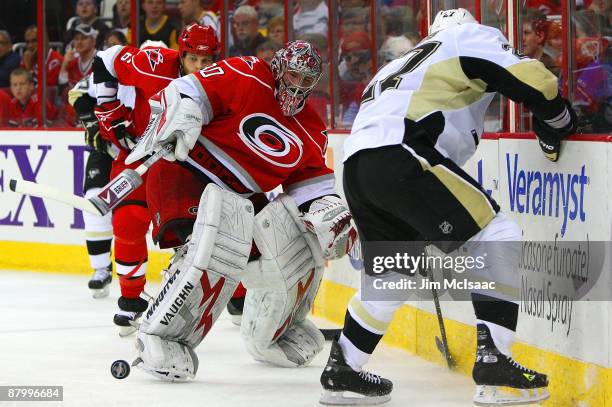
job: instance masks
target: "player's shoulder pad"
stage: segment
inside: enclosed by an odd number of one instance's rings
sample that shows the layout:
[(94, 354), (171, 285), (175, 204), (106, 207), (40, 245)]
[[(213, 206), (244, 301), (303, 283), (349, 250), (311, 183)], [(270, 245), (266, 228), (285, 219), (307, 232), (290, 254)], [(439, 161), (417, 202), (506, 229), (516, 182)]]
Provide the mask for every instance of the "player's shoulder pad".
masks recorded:
[(115, 60), (119, 54), (122, 54), (125, 48), (129, 46), (115, 45), (104, 50), (96, 52), (96, 57), (99, 61), (103, 63), (105, 69), (114, 77), (116, 77), (116, 73), (114, 64)]
[(223, 60), (221, 65), (225, 64), (230, 70), (239, 75), (244, 77), (253, 79), (271, 89), (274, 89), (274, 80), (272, 72), (269, 65), (265, 61), (253, 56), (246, 56), (242, 57), (233, 57)]
[(140, 74), (166, 78), (172, 80), (178, 76), (180, 65), (179, 52), (169, 48), (151, 47), (147, 47), (138, 51), (132, 60), (132, 64)]

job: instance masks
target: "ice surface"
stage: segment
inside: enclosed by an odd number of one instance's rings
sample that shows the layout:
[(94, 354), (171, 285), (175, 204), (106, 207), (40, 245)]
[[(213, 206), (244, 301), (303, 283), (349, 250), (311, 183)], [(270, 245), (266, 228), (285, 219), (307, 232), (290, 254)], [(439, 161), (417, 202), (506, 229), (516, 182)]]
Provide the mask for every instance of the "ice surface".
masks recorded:
[[(329, 352), (329, 344), (309, 367), (297, 369), (286, 369), (269, 366), (253, 361), (245, 351), (239, 335), (239, 328), (231, 324), (225, 313), (197, 349), (200, 365), (196, 380), (186, 383), (164, 383), (134, 368), (129, 377), (120, 381), (110, 375), (110, 364), (118, 358), (130, 362), (135, 358), (134, 337), (120, 338), (112, 322), (119, 290), (116, 279), (112, 283), (110, 298), (94, 300), (87, 287), (88, 276), (5, 271), (0, 272), (0, 385), (64, 385), (64, 402), (13, 402), (0, 402), (0, 406), (96, 406), (233, 407), (317, 406), (320, 393), (319, 377)], [(474, 387), (470, 379), (396, 349), (380, 345), (367, 368), (394, 381), (393, 400), (384, 406), (393, 407), (457, 407), (470, 406)], [(147, 291), (154, 293), (157, 287), (148, 286)]]

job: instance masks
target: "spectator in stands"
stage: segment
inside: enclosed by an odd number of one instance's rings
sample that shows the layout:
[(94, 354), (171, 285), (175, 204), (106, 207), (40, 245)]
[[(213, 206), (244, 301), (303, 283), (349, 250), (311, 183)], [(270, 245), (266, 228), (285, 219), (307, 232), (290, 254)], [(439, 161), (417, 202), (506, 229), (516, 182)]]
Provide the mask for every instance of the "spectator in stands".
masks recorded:
[(212, 11), (205, 9), (202, 0), (178, 0), (178, 8), (181, 15), (182, 22), (184, 26), (188, 25), (195, 22), (203, 26), (209, 26), (214, 29), (218, 38), (220, 35), (219, 19), (217, 14)]
[(601, 30), (603, 36), (612, 36), (612, 0), (592, 0), (590, 6), (589, 4), (588, 9), (599, 15), (603, 17), (604, 23)]
[(10, 92), (10, 87), (6, 90), (0, 90), (0, 127), (8, 126), (9, 109), (10, 103), (12, 98)]
[(102, 21), (98, 19), (98, 4), (96, 0), (78, 0), (76, 4), (76, 18), (70, 19), (67, 34), (67, 43), (70, 43), (75, 34), (75, 28), (80, 24), (89, 25), (99, 33), (98, 39), (95, 46), (99, 49), (102, 49), (105, 36), (110, 29), (108, 25)]
[[(35, 89), (31, 72), (23, 68), (17, 68), (10, 74), (10, 86), (13, 97), (9, 104), (8, 125), (12, 127), (36, 127), (38, 123), (38, 114), (40, 113), (41, 105), (38, 100), (38, 97), (34, 90)], [(56, 115), (56, 111), (48, 99), (46, 102), (47, 120), (53, 120)]]
[(178, 50), (177, 35), (178, 29), (178, 25), (164, 13), (166, 4), (164, 0), (144, 0), (142, 6), (145, 16), (145, 20), (140, 29), (140, 44), (147, 40), (156, 41), (162, 41), (173, 49)]
[(248, 5), (244, 5), (237, 8), (233, 16), (232, 25), (235, 32), (234, 44), (229, 48), (229, 56), (244, 56), (255, 55), (255, 50), (261, 43), (265, 42), (265, 38), (258, 32), (258, 14), (254, 7)]
[(256, 49), (255, 56), (260, 59), (265, 61), (269, 64), (273, 58), (277, 50), (281, 48), (275, 43), (271, 41), (265, 41), (259, 45)]
[(6, 88), (10, 86), (10, 73), (21, 64), (19, 55), (12, 50), (12, 42), (8, 31), (0, 30), (0, 88)]
[(575, 19), (576, 23), (575, 60), (574, 68), (575, 84), (574, 106), (581, 120), (581, 126), (585, 132), (612, 132), (612, 66), (605, 59), (606, 52), (610, 44), (607, 39), (601, 37), (602, 17), (588, 9), (577, 12)]
[(342, 62), (340, 63), (339, 70), (340, 79), (344, 81), (363, 82), (367, 82), (372, 74), (372, 62), (371, 43), (368, 34), (363, 32), (354, 32), (343, 39), (341, 46), (341, 56)]
[[(21, 66), (32, 72), (33, 81), (35, 86), (37, 86), (38, 80), (38, 68), (37, 45), (38, 41), (37, 36), (37, 26), (30, 26), (25, 30), (24, 38), (26, 46), (22, 57)], [(50, 48), (48, 49), (46, 61), (46, 80), (47, 87), (57, 87), (59, 75), (63, 60), (62, 55), (54, 49)]]
[(276, 44), (277, 46), (282, 47), (285, 43), (285, 21), (283, 16), (277, 16), (269, 19), (267, 24), (268, 40)]
[(522, 41), (523, 49), (523, 53), (531, 58), (541, 61), (550, 71), (559, 77), (560, 68), (556, 63), (553, 57), (547, 53), (545, 47), (547, 40), (549, 23), (544, 15), (541, 11), (532, 9), (527, 9), (523, 15)]
[(362, 8), (367, 6), (366, 1), (364, 0), (339, 0), (339, 4), (341, 12), (351, 8)]
[(381, 65), (389, 62), (400, 57), (413, 48), (415, 44), (405, 36), (402, 35), (398, 36), (391, 36), (386, 39), (380, 49), (380, 54), (379, 61)]
[(528, 9), (536, 9), (540, 11), (545, 15), (560, 15), (562, 11), (561, 3), (560, 0), (526, 0), (524, 3), (524, 7)]
[(329, 17), (326, 1), (318, 0), (297, 0), (298, 8), (293, 17), (293, 26), (295, 35), (300, 36), (307, 33), (316, 33), (324, 35), (328, 35), (328, 25)]
[(362, 93), (373, 74), (372, 69), (372, 55), (371, 42), (368, 34), (364, 32), (354, 32), (343, 38), (341, 46), (341, 62), (338, 69), (341, 81), (340, 86), (341, 121), (346, 125), (351, 124), (357, 113), (359, 107), (360, 99)]
[(90, 26), (85, 24), (80, 24), (75, 27), (75, 32), (72, 44), (66, 51), (60, 72), (59, 79), (59, 85), (66, 85), (70, 88), (74, 87), (78, 81), (90, 73), (94, 57), (96, 53), (96, 40), (99, 33)]
[[(385, 7), (380, 11), (380, 15), (382, 24), (383, 40), (389, 37), (408, 36), (405, 34), (414, 34), (418, 31), (414, 14), (413, 9), (407, 6), (398, 6), (394, 7)], [(408, 38), (413, 42), (412, 39)]]
[(113, 10), (113, 29), (122, 32), (129, 42), (131, 35), (130, 29), (131, 17), (131, 7), (130, 0), (117, 0), (117, 1)]
[(340, 22), (341, 26), (340, 32), (340, 36), (343, 37), (347, 36), (354, 32), (369, 32), (369, 28), (368, 24), (369, 18), (369, 9), (365, 8), (351, 8), (343, 11), (341, 14)]
[(112, 46), (117, 45), (125, 45), (129, 42), (128, 41), (126, 37), (121, 30), (113, 30), (108, 32), (105, 37), (104, 44), (104, 49), (106, 49)]
[[(263, 28), (267, 28), (271, 19), (276, 17), (280, 17), (284, 16), (284, 4), (283, 0), (260, 0), (257, 6), (258, 13), (259, 19), (259, 27)], [(269, 35), (269, 31), (264, 34)]]

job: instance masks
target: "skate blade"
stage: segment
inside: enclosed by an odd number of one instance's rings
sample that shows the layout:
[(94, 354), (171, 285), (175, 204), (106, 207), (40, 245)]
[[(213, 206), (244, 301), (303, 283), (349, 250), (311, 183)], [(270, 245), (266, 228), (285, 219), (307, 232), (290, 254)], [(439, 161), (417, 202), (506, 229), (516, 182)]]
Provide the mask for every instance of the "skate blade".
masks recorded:
[(230, 319), (232, 323), (233, 324), (237, 326), (241, 326), (242, 315), (230, 315)]
[(391, 395), (377, 396), (371, 397), (348, 391), (340, 392), (336, 392), (327, 390), (323, 390), (319, 403), (325, 405), (377, 405), (385, 403), (391, 399)]
[(104, 298), (109, 296), (109, 285), (107, 285), (103, 288), (99, 289), (90, 289), (92, 293), (93, 298), (95, 299)]
[(119, 326), (119, 336), (122, 337), (126, 337), (131, 335), (135, 333), (138, 329), (137, 327), (131, 326)]
[(545, 388), (527, 389), (521, 389), (499, 386), (485, 386), (481, 385), (476, 387), (476, 393), (473, 400), (475, 406), (520, 406), (537, 405), (551, 396)]

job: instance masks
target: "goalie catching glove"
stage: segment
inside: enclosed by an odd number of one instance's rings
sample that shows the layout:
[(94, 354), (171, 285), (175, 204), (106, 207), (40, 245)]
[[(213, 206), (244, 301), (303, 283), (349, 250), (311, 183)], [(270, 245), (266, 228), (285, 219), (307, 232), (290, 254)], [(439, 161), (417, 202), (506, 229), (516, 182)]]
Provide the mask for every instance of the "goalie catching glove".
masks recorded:
[(534, 131), (538, 139), (539, 144), (545, 156), (551, 161), (555, 162), (559, 159), (562, 140), (576, 132), (577, 124), (578, 120), (576, 114), (569, 101), (565, 100), (565, 108), (561, 114), (553, 118), (545, 120), (540, 119), (535, 115), (533, 115), (533, 125)]
[(316, 235), (323, 251), (323, 258), (330, 260), (340, 258), (347, 254), (351, 249), (357, 239), (357, 231), (352, 221), (352, 216), (347, 208), (338, 196), (328, 195), (315, 200), (311, 204), (308, 212), (304, 213), (301, 218), (307, 229)]

